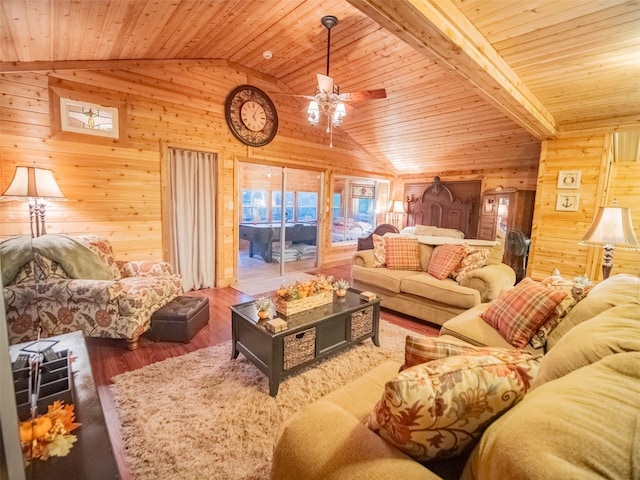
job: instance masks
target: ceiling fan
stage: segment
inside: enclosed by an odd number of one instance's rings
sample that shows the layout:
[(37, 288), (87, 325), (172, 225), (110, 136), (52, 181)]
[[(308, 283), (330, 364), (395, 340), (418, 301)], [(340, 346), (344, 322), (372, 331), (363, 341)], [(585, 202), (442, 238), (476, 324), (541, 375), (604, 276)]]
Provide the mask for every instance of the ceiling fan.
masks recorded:
[(317, 89), (315, 95), (311, 96), (303, 96), (310, 100), (307, 111), (309, 123), (315, 127), (319, 123), (321, 114), (325, 114), (327, 121), (327, 131), (330, 135), (330, 147), (332, 147), (332, 139), (333, 127), (341, 125), (343, 120), (346, 115), (346, 110), (344, 102), (386, 98), (386, 89), (380, 89), (368, 90), (349, 93), (340, 93), (339, 86), (333, 82), (333, 78), (329, 76), (330, 66), (331, 29), (337, 25), (338, 21), (337, 17), (330, 15), (321, 17), (321, 23), (327, 30), (328, 37), (327, 50), (326, 75), (321, 74), (317, 74)]

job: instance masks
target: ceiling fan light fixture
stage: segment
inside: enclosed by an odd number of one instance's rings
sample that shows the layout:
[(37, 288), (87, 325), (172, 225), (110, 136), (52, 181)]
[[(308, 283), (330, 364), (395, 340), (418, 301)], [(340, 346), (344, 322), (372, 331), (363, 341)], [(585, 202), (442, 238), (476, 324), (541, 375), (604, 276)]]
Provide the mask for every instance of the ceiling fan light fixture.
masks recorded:
[(312, 100), (309, 105), (307, 111), (308, 115), (308, 119), (311, 125), (313, 126), (317, 126), (319, 121), (319, 108), (318, 103), (316, 100)]
[(336, 105), (336, 106), (335, 110), (333, 114), (333, 126), (337, 126), (341, 125), (343, 120), (346, 115), (346, 109), (344, 103), (340, 102)]

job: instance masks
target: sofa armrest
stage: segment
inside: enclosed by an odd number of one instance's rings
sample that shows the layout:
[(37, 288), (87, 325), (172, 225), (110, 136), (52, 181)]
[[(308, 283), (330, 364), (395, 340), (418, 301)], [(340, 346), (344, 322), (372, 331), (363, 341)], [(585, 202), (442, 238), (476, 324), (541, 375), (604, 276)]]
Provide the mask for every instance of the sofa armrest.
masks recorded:
[(125, 262), (118, 262), (118, 266), (123, 277), (152, 276), (163, 276), (172, 275), (174, 272), (170, 263), (162, 261), (129, 261)]
[(352, 260), (353, 264), (364, 267), (373, 267), (373, 261), (374, 257), (372, 248), (371, 250), (362, 250), (355, 253)]
[(480, 292), (482, 302), (488, 302), (498, 297), (502, 290), (506, 288), (511, 287), (515, 284), (516, 277), (515, 272), (511, 267), (502, 263), (500, 264), (488, 265), (472, 271), (462, 279), (459, 285), (476, 289)]
[(285, 422), (281, 427), (276, 440), (272, 465), (271, 478), (279, 480), (335, 480), (340, 479), (357, 480), (386, 479), (421, 480), (438, 479), (439, 477), (389, 444), (343, 409), (330, 402), (319, 400), (308, 406)]

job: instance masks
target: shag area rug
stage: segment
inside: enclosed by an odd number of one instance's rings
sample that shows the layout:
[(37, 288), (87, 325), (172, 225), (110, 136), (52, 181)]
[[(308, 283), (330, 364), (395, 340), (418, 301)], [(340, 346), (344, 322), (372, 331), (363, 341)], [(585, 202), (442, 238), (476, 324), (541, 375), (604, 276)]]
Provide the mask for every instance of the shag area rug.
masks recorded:
[(115, 376), (111, 388), (119, 412), (127, 459), (136, 480), (199, 479), (268, 479), (275, 435), (280, 424), (306, 405), (369, 371), (390, 358), (403, 362), (405, 338), (409, 331), (381, 320), (380, 331), (380, 349), (367, 340), (282, 381), (276, 399), (269, 395), (267, 378), (241, 354), (232, 361), (230, 341)]

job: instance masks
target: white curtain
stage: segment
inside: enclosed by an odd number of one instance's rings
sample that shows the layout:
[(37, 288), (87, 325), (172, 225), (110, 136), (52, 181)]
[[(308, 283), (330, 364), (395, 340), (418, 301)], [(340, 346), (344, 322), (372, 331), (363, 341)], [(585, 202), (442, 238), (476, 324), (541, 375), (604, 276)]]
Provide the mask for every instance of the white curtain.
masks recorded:
[(169, 148), (170, 183), (172, 203), (171, 234), (171, 260), (177, 272), (181, 274), (185, 291), (214, 287), (215, 277), (215, 188), (214, 180), (216, 155), (212, 153)]

